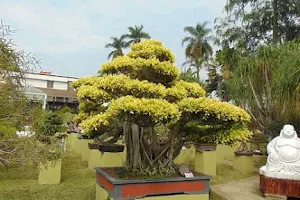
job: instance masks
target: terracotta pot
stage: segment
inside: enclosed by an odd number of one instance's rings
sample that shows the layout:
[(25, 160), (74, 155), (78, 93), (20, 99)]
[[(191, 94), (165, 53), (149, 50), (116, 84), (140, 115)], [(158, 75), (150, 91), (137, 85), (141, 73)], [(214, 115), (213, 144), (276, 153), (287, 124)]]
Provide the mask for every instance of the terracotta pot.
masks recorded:
[(217, 145), (211, 144), (197, 144), (199, 145), (194, 145), (196, 146), (196, 150), (200, 152), (211, 151), (216, 151), (216, 149)]
[[(102, 188), (114, 199), (137, 199), (142, 198), (148, 196), (157, 196), (171, 194), (184, 194), (188, 196), (191, 195), (202, 195), (209, 194), (210, 184), (210, 176), (204, 175), (197, 176), (189, 178), (181, 177), (173, 178), (151, 179), (144, 179), (124, 180), (113, 177), (107, 172), (108, 170), (117, 171), (121, 171), (125, 168), (96, 168), (96, 181), (98, 185)], [(102, 197), (103, 200), (106, 196), (104, 198)]]
[(124, 151), (124, 147), (126, 147), (124, 145), (114, 144), (99, 144), (99, 146), (98, 150), (102, 152), (109, 152), (113, 153), (122, 152)]
[(253, 156), (254, 153), (252, 152), (241, 152), (237, 151), (233, 153), (237, 156)]
[(97, 143), (88, 143), (89, 150), (90, 149), (97, 149), (98, 151), (99, 147), (99, 144)]

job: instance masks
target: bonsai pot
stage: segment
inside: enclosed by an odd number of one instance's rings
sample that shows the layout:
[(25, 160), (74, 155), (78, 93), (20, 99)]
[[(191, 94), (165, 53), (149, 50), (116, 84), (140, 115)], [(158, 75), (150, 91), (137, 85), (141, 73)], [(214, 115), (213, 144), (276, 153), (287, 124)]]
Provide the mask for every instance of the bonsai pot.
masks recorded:
[(88, 143), (89, 150), (90, 149), (97, 149), (98, 151), (99, 147), (99, 144), (97, 143)]
[(211, 151), (216, 151), (216, 146), (218, 145), (212, 144), (196, 144), (198, 145), (194, 145), (196, 146), (196, 150), (200, 152)]
[(109, 152), (114, 153), (123, 152), (124, 150), (125, 145), (124, 147), (124, 145), (116, 144), (99, 144), (99, 146), (98, 150), (102, 152)]
[(254, 150), (253, 153), (253, 155), (260, 155), (261, 156), (265, 154), (260, 150)]
[(236, 151), (233, 153), (237, 156), (253, 156), (254, 152), (246, 151)]
[(98, 200), (107, 198), (109, 196), (114, 199), (122, 199), (127, 200), (138, 199), (150, 196), (170, 195), (179, 196), (184, 196), (183, 199), (189, 199), (188, 196), (194, 196), (193, 199), (203, 199), (208, 200), (208, 196), (210, 187), (210, 176), (194, 172), (194, 177), (186, 178), (179, 175), (173, 176), (172, 178), (144, 179), (138, 179), (130, 177), (126, 180), (117, 177), (119, 172), (124, 173), (125, 169), (123, 168), (96, 168), (96, 174), (97, 190), (103, 191), (101, 192), (96, 191), (96, 199)]
[(80, 138), (78, 139), (88, 139), (90, 138), (86, 135), (82, 135), (84, 134), (80, 135)]

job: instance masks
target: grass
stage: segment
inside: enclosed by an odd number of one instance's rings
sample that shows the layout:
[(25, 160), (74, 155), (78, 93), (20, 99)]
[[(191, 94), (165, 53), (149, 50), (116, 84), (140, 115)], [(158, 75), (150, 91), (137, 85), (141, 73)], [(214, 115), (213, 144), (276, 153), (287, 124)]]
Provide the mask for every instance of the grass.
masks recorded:
[(22, 167), (16, 168), (12, 168), (7, 171), (3, 168), (0, 168), (0, 200), (74, 200), (78, 199), (83, 200), (91, 200), (95, 199), (95, 173), (91, 170), (86, 167), (88, 163), (84, 162), (81, 162), (80, 158), (71, 154), (69, 154), (66, 159), (62, 163), (62, 172), (61, 183), (58, 185), (38, 185), (38, 172), (36, 167), (32, 167), (26, 168)]
[[(67, 156), (62, 163), (62, 177), (60, 185), (38, 185), (38, 172), (36, 167), (21, 167), (11, 168), (7, 171), (0, 166), (0, 200), (91, 200), (95, 199), (95, 173), (91, 170), (87, 168), (87, 163), (80, 160), (80, 157), (70, 153)], [(241, 179), (246, 178), (243, 174), (232, 169), (232, 167), (225, 165), (220, 165), (217, 169), (217, 176), (211, 180), (211, 185), (221, 184)], [(210, 195), (210, 200), (223, 200), (225, 199), (212, 192)]]

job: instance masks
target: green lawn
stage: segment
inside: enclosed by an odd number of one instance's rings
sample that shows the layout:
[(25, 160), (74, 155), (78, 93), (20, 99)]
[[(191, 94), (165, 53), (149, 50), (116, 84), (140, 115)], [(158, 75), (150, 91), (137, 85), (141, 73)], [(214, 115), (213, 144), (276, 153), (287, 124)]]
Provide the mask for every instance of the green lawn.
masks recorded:
[(2, 168), (0, 168), (0, 200), (77, 200), (91, 200), (95, 199), (95, 173), (87, 168), (87, 162), (81, 162), (79, 157), (69, 154), (66, 159), (62, 163), (62, 175), (61, 184), (57, 185), (38, 185), (38, 173), (37, 168), (13, 168), (6, 171)]
[[(95, 199), (95, 173), (91, 170), (87, 169), (87, 163), (81, 161), (79, 157), (69, 153), (66, 158), (62, 163), (62, 177), (61, 184), (57, 185), (38, 185), (38, 173), (37, 168), (30, 167), (24, 168), (25, 167), (12, 168), (7, 171), (3, 168), (0, 168), (0, 200), (91, 200)], [(224, 183), (240, 179), (245, 178), (241, 173), (234, 171), (230, 166), (223, 165), (218, 168), (216, 178), (212, 179), (211, 183), (212, 185)], [(213, 193), (212, 192), (210, 200), (223, 200), (225, 199)]]

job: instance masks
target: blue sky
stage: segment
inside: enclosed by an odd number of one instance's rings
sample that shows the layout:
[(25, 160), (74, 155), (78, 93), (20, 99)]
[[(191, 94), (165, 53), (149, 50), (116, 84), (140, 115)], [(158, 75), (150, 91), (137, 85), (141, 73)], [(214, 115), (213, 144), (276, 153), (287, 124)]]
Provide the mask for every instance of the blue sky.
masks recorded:
[[(143, 24), (146, 31), (155, 39), (162, 41), (168, 48), (172, 49), (176, 56), (176, 63), (179, 67), (185, 61), (184, 50), (181, 45), (181, 41), (184, 36), (183, 27), (189, 25), (196, 25), (197, 22), (210, 21), (209, 27), (213, 27), (213, 22), (215, 18), (223, 15), (223, 10), (226, 0), (154, 0), (150, 1), (142, 0), (47, 0), (40, 1), (34, 0), (1, 0), (0, 7), (0, 18), (13, 29), (17, 30), (13, 37), (19, 47), (27, 52), (31, 52), (42, 59), (41, 67), (45, 71), (50, 71), (55, 74), (82, 77), (96, 74), (104, 62), (106, 62), (110, 49), (104, 48), (105, 44), (110, 43), (110, 36), (119, 36), (127, 32), (127, 26)], [(203, 72), (202, 77), (206, 77)]]

